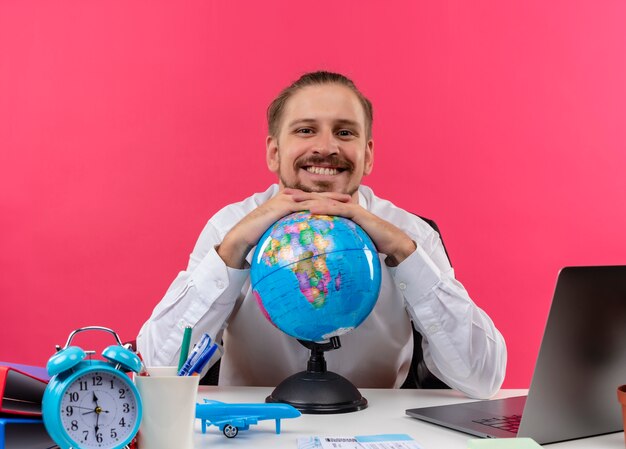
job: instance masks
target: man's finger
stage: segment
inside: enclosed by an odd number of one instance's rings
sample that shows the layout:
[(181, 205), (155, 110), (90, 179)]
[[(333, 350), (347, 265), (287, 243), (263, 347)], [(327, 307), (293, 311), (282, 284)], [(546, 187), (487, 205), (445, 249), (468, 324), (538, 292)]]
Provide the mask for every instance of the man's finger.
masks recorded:
[(304, 210), (309, 210), (312, 214), (323, 215), (336, 215), (350, 218), (351, 214), (350, 209), (346, 203), (327, 199), (322, 200), (317, 199), (307, 200), (297, 203)]
[(338, 201), (344, 203), (350, 202), (351, 198), (351, 195), (335, 192), (311, 192), (297, 191), (293, 191), (289, 194), (293, 200), (299, 202), (310, 200), (321, 200), (328, 199)]
[(342, 193), (336, 192), (320, 192), (319, 195), (323, 196), (323, 197), (332, 199), (337, 201), (344, 202), (348, 202), (350, 201), (352, 197), (350, 195)]
[(284, 188), (282, 191), (282, 193), (290, 195), (294, 195), (304, 193), (306, 193), (301, 190), (293, 188)]

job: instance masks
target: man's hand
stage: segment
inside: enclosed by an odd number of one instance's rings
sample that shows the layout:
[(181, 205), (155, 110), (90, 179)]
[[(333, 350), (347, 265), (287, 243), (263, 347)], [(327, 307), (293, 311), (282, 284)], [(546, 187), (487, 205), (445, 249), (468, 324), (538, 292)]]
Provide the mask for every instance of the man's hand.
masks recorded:
[(387, 255), (386, 263), (389, 267), (398, 265), (416, 249), (415, 243), (399, 228), (364, 209), (359, 204), (352, 202), (351, 195), (332, 192), (310, 193), (295, 189), (286, 188), (273, 198), (254, 210), (233, 227), (217, 250), (220, 256), (228, 266), (235, 268), (243, 268), (246, 256), (255, 245), (263, 234), (274, 222), (291, 213), (308, 209), (313, 214), (342, 216), (352, 220), (361, 226), (373, 241), (378, 251)]
[(371, 213), (356, 203), (338, 200), (324, 193), (313, 193), (307, 198), (302, 197), (298, 194), (294, 194), (294, 198), (302, 210), (308, 210), (313, 214), (338, 215), (352, 220), (361, 226), (373, 241), (378, 251), (387, 255), (385, 262), (388, 266), (396, 266), (414, 252), (416, 248), (415, 242), (403, 231), (391, 223)]
[(315, 212), (327, 215), (342, 215), (337, 211), (342, 204), (347, 204), (351, 199), (351, 195), (332, 192), (310, 193), (295, 189), (285, 188), (273, 198), (252, 211), (246, 216), (226, 234), (223, 241), (217, 250), (219, 256), (223, 259), (227, 266), (234, 268), (243, 268), (246, 256), (255, 245), (263, 234), (274, 222), (291, 213), (304, 210), (309, 210), (309, 206), (317, 207), (324, 212)]

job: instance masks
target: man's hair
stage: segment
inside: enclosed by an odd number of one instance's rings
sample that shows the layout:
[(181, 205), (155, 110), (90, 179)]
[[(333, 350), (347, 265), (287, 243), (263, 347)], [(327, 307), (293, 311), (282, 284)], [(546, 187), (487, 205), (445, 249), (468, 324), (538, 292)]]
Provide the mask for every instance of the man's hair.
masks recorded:
[(372, 104), (358, 89), (352, 80), (343, 75), (336, 73), (324, 71), (317, 71), (304, 74), (289, 86), (281, 91), (279, 95), (274, 99), (267, 109), (268, 131), (271, 136), (277, 137), (280, 129), (280, 125), (286, 102), (298, 91), (306, 87), (311, 86), (329, 84), (336, 84), (347, 87), (354, 92), (363, 108), (365, 116), (365, 128), (367, 140), (371, 139), (372, 133), (373, 111)]

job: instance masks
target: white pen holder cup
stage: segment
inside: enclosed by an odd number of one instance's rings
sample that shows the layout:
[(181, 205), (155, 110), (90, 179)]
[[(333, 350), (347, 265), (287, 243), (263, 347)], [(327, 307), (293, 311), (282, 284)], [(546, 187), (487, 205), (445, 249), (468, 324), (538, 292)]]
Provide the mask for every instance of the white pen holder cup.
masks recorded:
[(177, 367), (147, 367), (148, 376), (134, 376), (135, 382), (141, 397), (143, 408), (143, 413), (138, 436), (138, 449), (193, 449), (195, 413), (199, 376), (176, 376)]

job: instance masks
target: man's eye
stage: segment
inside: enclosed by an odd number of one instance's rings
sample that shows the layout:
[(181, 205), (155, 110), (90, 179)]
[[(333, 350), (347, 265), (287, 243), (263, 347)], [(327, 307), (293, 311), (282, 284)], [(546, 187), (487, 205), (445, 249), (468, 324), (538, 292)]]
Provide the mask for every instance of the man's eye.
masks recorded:
[(300, 128), (296, 130), (296, 133), (303, 134), (309, 134), (313, 133), (313, 130), (309, 128)]
[(348, 130), (340, 130), (338, 133), (339, 136), (345, 137), (349, 136), (353, 136), (355, 134), (352, 131)]

